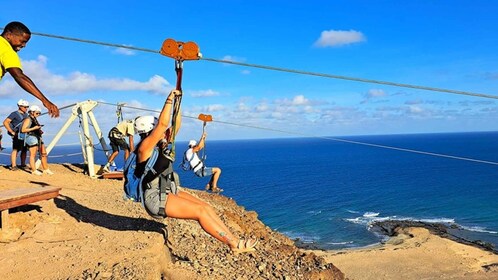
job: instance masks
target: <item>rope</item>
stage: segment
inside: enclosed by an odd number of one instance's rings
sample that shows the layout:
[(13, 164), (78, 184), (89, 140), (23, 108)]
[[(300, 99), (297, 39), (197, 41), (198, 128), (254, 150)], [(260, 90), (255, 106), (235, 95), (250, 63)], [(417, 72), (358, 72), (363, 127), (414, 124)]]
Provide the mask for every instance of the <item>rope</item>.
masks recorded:
[[(478, 93), (433, 87), (400, 83), (378, 80), (352, 77), (306, 71), (297, 70), (286, 68), (277, 67), (254, 64), (238, 62), (227, 60), (208, 58), (201, 58), (201, 60), (230, 64), (276, 71), (284, 72), (328, 78), (346, 80), (359, 82), (385, 85), (430, 91), (432, 91), (479, 97), (495, 99), (498, 99), (498, 96), (487, 94)], [(83, 39), (63, 36), (42, 33), (32, 32), (33, 35), (41, 36), (60, 39), (93, 44), (128, 49), (138, 51), (160, 54), (158, 50), (147, 49), (123, 45)]]

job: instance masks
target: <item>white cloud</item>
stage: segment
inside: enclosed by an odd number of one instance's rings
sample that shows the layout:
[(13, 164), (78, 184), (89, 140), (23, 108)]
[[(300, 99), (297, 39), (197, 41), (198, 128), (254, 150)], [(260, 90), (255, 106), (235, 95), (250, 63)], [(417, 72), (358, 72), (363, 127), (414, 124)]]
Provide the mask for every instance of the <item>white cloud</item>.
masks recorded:
[(132, 56), (136, 54), (136, 52), (130, 49), (119, 47), (121, 48), (118, 48), (114, 49), (113, 53), (129, 56)]
[(381, 97), (386, 96), (386, 92), (385, 94), (384, 90), (380, 89), (370, 89), (368, 92), (368, 96), (371, 97)]
[(351, 44), (366, 41), (366, 37), (360, 32), (353, 30), (346, 31), (336, 30), (330, 30), (326, 31), (322, 31), (320, 38), (314, 43), (314, 46), (319, 47), (333, 47)]
[[(246, 59), (245, 58), (237, 57), (229, 55), (225, 55), (222, 59), (223, 60), (233, 62), (244, 62)], [(230, 65), (232, 64), (227, 63), (223, 64), (226, 66)]]
[(307, 98), (303, 95), (297, 95), (290, 99), (285, 98), (283, 99), (276, 99), (274, 102), (275, 104), (285, 106), (318, 106), (328, 104), (328, 102), (327, 101), (317, 100), (311, 100)]
[[(107, 91), (145, 91), (158, 94), (167, 94), (171, 88), (170, 83), (164, 78), (158, 75), (154, 75), (148, 80), (144, 82), (130, 79), (122, 78), (100, 79), (94, 75), (77, 71), (64, 75), (55, 74), (49, 71), (47, 67), (47, 63), (48, 59), (44, 56), (40, 56), (35, 60), (22, 61), (23, 71), (34, 81), (37, 86), (52, 95), (63, 95), (100, 90)], [(4, 96), (24, 92), (9, 76), (7, 79), (0, 84), (0, 96)]]
[(203, 97), (208, 97), (219, 96), (220, 94), (220, 93), (210, 89), (208, 90), (194, 91), (190, 94), (191, 96), (196, 98)]
[(363, 104), (368, 102), (373, 99), (380, 99), (387, 96), (386, 92), (384, 90), (380, 89), (370, 89), (365, 95), (364, 93), (365, 98), (359, 103)]

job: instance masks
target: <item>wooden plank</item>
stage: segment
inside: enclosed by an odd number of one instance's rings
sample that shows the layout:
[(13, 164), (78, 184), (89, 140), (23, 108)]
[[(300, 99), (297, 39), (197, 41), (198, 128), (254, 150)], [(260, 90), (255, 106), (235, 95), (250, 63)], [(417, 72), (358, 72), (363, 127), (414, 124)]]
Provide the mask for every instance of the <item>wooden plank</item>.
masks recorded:
[(9, 210), (7, 209), (5, 210), (0, 210), (1, 214), (1, 217), (0, 228), (5, 229), (9, 228), (8, 227), (8, 218)]
[(37, 187), (35, 188), (21, 188), (2, 191), (0, 193), (0, 211), (27, 204), (57, 197), (61, 188), (47, 187)]
[(123, 172), (107, 172), (102, 174), (103, 178), (108, 179), (123, 179), (124, 175), (123, 176)]

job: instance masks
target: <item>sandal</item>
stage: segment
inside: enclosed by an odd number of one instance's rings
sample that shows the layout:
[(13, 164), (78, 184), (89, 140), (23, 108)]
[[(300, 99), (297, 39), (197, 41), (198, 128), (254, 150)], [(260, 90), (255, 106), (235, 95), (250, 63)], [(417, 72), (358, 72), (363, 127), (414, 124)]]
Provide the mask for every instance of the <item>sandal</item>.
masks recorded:
[(219, 188), (216, 188), (211, 190), (213, 191), (211, 192), (215, 193), (219, 193), (223, 192), (223, 189)]
[(236, 248), (233, 248), (231, 249), (234, 254), (244, 253), (247, 252), (251, 252), (255, 251), (255, 248), (258, 243), (258, 240), (249, 239), (245, 240), (240, 239)]
[(210, 183), (209, 185), (208, 183), (205, 187), (206, 192), (207, 191), (211, 189)]

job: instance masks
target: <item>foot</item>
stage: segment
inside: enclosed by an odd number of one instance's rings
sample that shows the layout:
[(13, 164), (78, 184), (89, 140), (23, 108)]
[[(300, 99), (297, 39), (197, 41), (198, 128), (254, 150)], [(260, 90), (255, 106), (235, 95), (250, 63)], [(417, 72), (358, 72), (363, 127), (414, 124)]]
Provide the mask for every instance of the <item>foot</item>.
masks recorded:
[(211, 189), (211, 185), (209, 184), (208, 183), (205, 187), (206, 192), (207, 191)]
[(213, 188), (212, 191), (214, 193), (219, 193), (223, 192), (223, 189), (216, 187), (217, 188)]
[(49, 169), (47, 169), (43, 171), (43, 174), (51, 175), (55, 174)]
[(11, 171), (16, 171), (20, 169), (16, 166), (12, 166), (11, 169)]
[(34, 170), (36, 171), (32, 171), (31, 174), (39, 176), (41, 176), (43, 173), (38, 170)]
[(255, 248), (258, 243), (258, 241), (257, 240), (249, 239), (246, 240), (240, 239), (236, 247), (235, 248), (231, 248), (232, 252), (236, 254), (255, 251)]
[(110, 173), (110, 170), (108, 166), (107, 165), (103, 167), (103, 171), (108, 173), (109, 171)]

